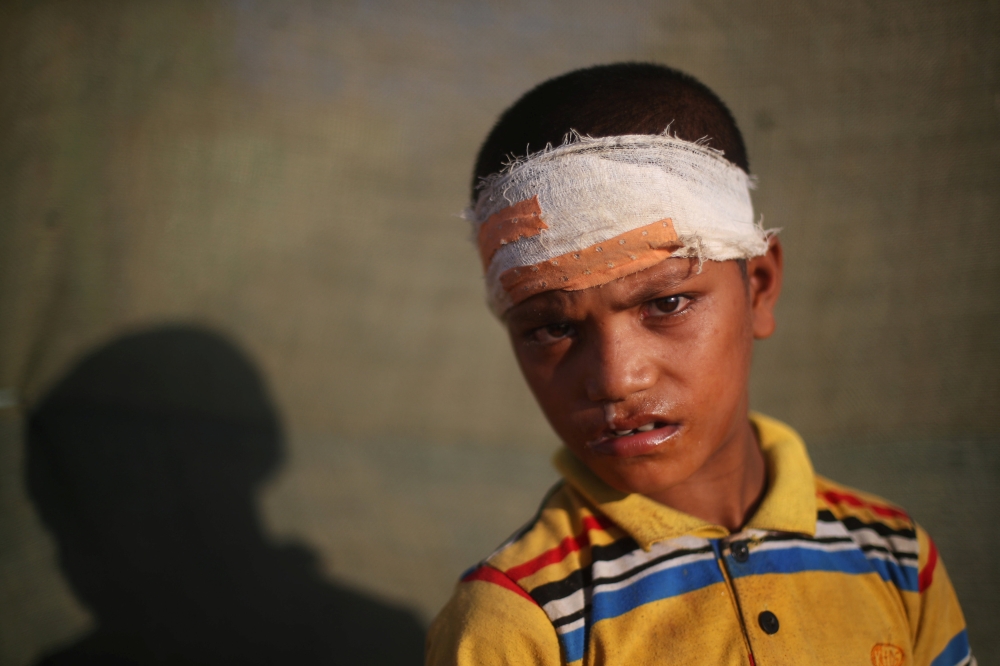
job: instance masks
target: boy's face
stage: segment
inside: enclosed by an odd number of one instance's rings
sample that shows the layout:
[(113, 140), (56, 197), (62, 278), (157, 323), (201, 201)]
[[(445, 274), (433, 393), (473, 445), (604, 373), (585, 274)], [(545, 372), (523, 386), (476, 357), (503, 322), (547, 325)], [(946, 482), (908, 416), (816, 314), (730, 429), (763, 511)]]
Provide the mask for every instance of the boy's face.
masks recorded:
[(511, 309), (505, 318), (515, 353), (526, 379), (547, 418), (564, 443), (605, 482), (622, 492), (636, 492), (655, 498), (682, 484), (713, 473), (713, 466), (725, 465), (726, 453), (753, 435), (747, 420), (749, 375), (753, 340), (769, 336), (774, 328), (773, 310), (781, 285), (782, 246), (774, 239), (767, 254), (747, 261), (746, 277), (736, 261), (698, 263), (692, 259), (670, 258), (651, 268), (601, 286), (578, 291), (550, 291), (538, 295)]

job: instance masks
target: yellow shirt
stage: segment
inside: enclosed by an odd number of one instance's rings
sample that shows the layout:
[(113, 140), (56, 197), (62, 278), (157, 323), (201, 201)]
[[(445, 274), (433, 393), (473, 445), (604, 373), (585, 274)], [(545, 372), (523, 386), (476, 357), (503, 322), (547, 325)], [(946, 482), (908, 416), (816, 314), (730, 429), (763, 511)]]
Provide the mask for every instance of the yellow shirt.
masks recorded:
[(766, 416), (752, 415), (767, 464), (769, 487), (759, 509), (738, 534), (634, 494), (624, 494), (610, 488), (564, 449), (555, 460), (564, 479), (547, 498), (535, 519), (464, 577), (429, 631), (426, 662), (431, 666), (551, 665), (742, 664), (841, 664), (885, 666), (955, 666), (975, 663), (968, 645), (964, 619), (949, 579), (930, 537), (898, 508), (877, 497), (841, 486), (815, 475), (803, 443), (791, 428)]

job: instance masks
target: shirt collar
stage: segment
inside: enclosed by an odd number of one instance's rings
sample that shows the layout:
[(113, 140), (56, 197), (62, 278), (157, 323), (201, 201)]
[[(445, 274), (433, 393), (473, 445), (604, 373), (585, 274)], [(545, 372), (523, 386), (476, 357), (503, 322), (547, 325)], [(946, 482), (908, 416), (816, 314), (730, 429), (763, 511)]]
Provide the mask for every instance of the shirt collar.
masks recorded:
[[(750, 419), (756, 429), (766, 465), (768, 486), (760, 505), (745, 527), (762, 530), (811, 534), (815, 533), (816, 508), (814, 472), (803, 442), (793, 429), (777, 420), (751, 412)], [(622, 493), (609, 486), (564, 447), (556, 455), (554, 463), (565, 479), (578, 491), (647, 550), (656, 542), (685, 535), (713, 538), (721, 538), (730, 535), (728, 528), (712, 524), (657, 502), (642, 495)]]

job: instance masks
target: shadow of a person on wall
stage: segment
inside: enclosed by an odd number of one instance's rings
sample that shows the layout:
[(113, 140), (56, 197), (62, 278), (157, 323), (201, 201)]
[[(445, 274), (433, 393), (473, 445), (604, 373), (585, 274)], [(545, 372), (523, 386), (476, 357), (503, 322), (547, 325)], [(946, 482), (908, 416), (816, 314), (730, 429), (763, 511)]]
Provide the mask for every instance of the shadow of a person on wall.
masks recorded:
[(256, 506), (256, 490), (281, 462), (283, 446), (280, 424), (259, 376), (246, 356), (217, 334), (178, 325), (122, 337), (84, 358), (30, 413), (27, 436), (27, 472), (29, 492), (43, 520), (57, 540), (61, 566), (77, 596), (95, 614), (96, 630), (72, 645), (41, 659), (40, 664), (160, 664), (421, 664), (424, 631), (412, 613), (323, 580), (311, 553), (302, 547), (275, 545), (264, 535)]

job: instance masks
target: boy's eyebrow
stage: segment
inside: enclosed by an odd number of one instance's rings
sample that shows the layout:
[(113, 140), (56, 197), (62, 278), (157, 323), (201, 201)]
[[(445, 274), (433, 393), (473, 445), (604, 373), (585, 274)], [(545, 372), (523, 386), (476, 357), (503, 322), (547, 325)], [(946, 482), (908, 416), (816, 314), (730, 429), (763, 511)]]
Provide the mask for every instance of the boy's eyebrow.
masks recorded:
[(514, 307), (506, 313), (505, 319), (508, 323), (529, 324), (539, 323), (564, 318), (570, 305), (570, 298), (566, 296), (567, 292), (557, 291), (549, 291), (538, 295), (524, 304)]
[[(615, 299), (612, 307), (616, 309), (627, 309), (637, 304), (650, 300), (667, 292), (675, 291), (681, 288), (685, 282), (698, 274), (691, 263), (686, 263), (683, 268), (677, 267), (676, 269), (664, 268), (662, 264), (652, 269), (655, 273), (649, 275), (643, 280), (636, 280), (636, 284), (627, 286), (625, 293)], [(644, 272), (636, 275), (643, 275)]]
[[(623, 310), (681, 288), (685, 282), (699, 274), (693, 261), (673, 266), (662, 264), (620, 280), (625, 286), (625, 292), (611, 303), (612, 309)], [(522, 324), (540, 323), (565, 318), (573, 308), (573, 292), (554, 290), (537, 295), (523, 304), (510, 309), (506, 317), (507, 321)], [(607, 288), (606, 284), (591, 289)]]

